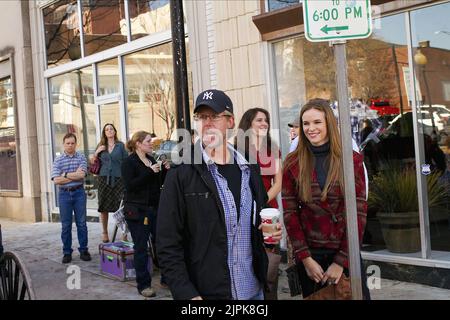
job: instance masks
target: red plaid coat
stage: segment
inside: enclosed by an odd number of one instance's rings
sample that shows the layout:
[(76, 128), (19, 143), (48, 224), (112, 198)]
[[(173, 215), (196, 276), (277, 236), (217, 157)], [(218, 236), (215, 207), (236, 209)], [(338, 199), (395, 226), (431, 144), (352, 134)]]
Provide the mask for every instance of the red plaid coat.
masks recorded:
[[(295, 164), (283, 172), (282, 189), (282, 196), (285, 224), (289, 238), (292, 244), (294, 256), (297, 261), (301, 261), (311, 255), (309, 248), (323, 248), (339, 250), (333, 261), (348, 269), (348, 250), (345, 215), (345, 200), (341, 189), (337, 183), (331, 187), (325, 201), (321, 201), (321, 190), (317, 180), (317, 174), (313, 169), (311, 186), (312, 198), (312, 203), (303, 203), (298, 197), (298, 159), (296, 159)], [(355, 181), (359, 238), (361, 244), (366, 223), (367, 207), (363, 156), (355, 151), (353, 156), (355, 175)]]

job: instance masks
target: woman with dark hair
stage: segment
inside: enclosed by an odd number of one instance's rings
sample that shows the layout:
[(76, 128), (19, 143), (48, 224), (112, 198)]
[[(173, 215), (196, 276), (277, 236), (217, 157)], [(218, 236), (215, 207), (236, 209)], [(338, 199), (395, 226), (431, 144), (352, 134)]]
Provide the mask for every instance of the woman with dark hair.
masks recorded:
[(134, 264), (136, 272), (136, 279), (138, 292), (145, 297), (152, 297), (156, 295), (155, 291), (151, 287), (151, 276), (148, 269), (148, 243), (151, 234), (154, 241), (156, 234), (156, 214), (158, 209), (160, 190), (167, 171), (171, 166), (166, 160), (160, 164), (150, 155), (153, 150), (152, 139), (150, 133), (144, 131), (140, 131), (133, 134), (131, 140), (127, 142), (127, 148), (131, 152), (130, 156), (123, 161), (122, 166), (122, 174), (125, 187), (124, 204), (124, 215), (134, 243)]
[(108, 216), (109, 212), (114, 212), (118, 210), (121, 201), (123, 197), (124, 186), (121, 177), (121, 166), (122, 162), (128, 155), (124, 144), (118, 140), (117, 131), (113, 124), (107, 123), (103, 127), (100, 141), (92, 159), (91, 164), (96, 158), (100, 158), (101, 165), (98, 177), (98, 213), (100, 211), (102, 227), (102, 242), (109, 242), (108, 231)]
[[(337, 284), (341, 279), (343, 274), (349, 276), (348, 245), (346, 227), (344, 190), (343, 185), (342, 150), (336, 119), (327, 101), (320, 99), (313, 99), (304, 105), (300, 113), (300, 127), (299, 142), (296, 150), (288, 155), (284, 163), (282, 194), (285, 226), (293, 247), (294, 256), (298, 269), (304, 298), (328, 284)], [(359, 239), (361, 243), (366, 221), (367, 208), (365, 181), (362, 155), (354, 151), (353, 158), (355, 177)], [(366, 284), (365, 271), (362, 275), (363, 294), (365, 299), (371, 299)]]
[[(271, 140), (270, 133), (270, 116), (267, 110), (260, 108), (252, 108), (245, 112), (240, 121), (238, 128), (238, 133), (236, 139), (237, 149), (246, 155), (247, 159), (251, 162), (256, 161), (261, 169), (261, 174), (263, 183), (268, 196), (267, 207), (278, 208), (278, 204), (276, 198), (281, 190), (282, 177), (281, 168), (281, 155), (279, 150), (275, 143)], [(265, 300), (277, 300), (278, 276), (278, 269), (281, 258), (278, 245), (273, 245), (265, 244), (267, 255), (268, 253), (269, 263), (267, 279), (269, 290), (265, 290)]]

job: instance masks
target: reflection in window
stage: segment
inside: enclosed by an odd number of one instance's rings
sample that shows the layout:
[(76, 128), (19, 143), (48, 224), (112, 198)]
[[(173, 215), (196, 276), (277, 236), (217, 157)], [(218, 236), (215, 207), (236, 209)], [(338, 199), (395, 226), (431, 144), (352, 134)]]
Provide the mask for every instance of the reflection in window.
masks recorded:
[(127, 33), (125, 13), (124, 4), (123, 0), (82, 0), (83, 29), (84, 33), (85, 55), (89, 55), (117, 46), (127, 42)]
[(302, 0), (267, 0), (268, 2), (268, 7), (269, 11), (271, 11), (283, 8), (297, 4), (302, 2)]
[[(425, 162), (430, 166), (432, 177), (433, 173), (438, 175), (437, 183), (432, 183), (428, 180), (427, 192), (430, 227), (431, 249), (438, 251), (450, 251), (450, 196), (449, 192), (450, 182), (450, 84), (450, 23), (448, 18), (450, 14), (450, 4), (448, 2), (416, 10), (411, 12), (411, 22), (414, 67), (416, 76), (416, 98), (418, 109), (418, 119), (420, 131), (424, 133)], [(439, 186), (444, 186), (445, 190), (438, 190)]]
[(136, 131), (143, 130), (153, 133), (159, 138), (165, 140), (170, 140), (171, 136), (176, 124), (175, 117), (175, 110), (173, 88), (173, 81), (172, 48), (170, 44), (165, 44), (160, 46), (138, 52), (124, 57), (125, 72), (128, 107), (129, 137), (131, 137)]
[(100, 129), (101, 127), (102, 129), (105, 124), (110, 123), (114, 125), (114, 126), (117, 130), (117, 137), (121, 137), (120, 113), (120, 107), (119, 103), (115, 102), (116, 103), (112, 103), (101, 105), (100, 106)]
[(296, 38), (279, 42), (274, 45), (276, 75), (278, 90), (278, 102), (280, 118), (281, 142), (282, 155), (285, 157), (289, 150), (290, 141), (288, 124), (295, 120), (299, 115), (301, 106), (306, 103), (309, 99), (316, 98), (322, 98), (334, 101), (336, 95), (334, 65), (333, 53), (327, 44), (317, 43), (311, 43), (302, 38)]
[(130, 0), (128, 5), (131, 24), (131, 28), (132, 40), (134, 40), (147, 35), (163, 31), (170, 30), (171, 27), (170, 22), (170, 7), (169, 0)]
[[(73, 133), (77, 136), (78, 142), (77, 149), (88, 157), (90, 152), (92, 154), (95, 147), (95, 120), (96, 116), (95, 111), (95, 104), (84, 102), (89, 99), (89, 95), (80, 101), (80, 87), (82, 87), (83, 93), (92, 92), (92, 68), (86, 68), (81, 70), (78, 70), (55, 77), (50, 80), (50, 85), (52, 93), (52, 105), (55, 145), (55, 154), (58, 155), (63, 151), (62, 146), (62, 139), (65, 134), (69, 132)], [(85, 126), (88, 132), (83, 131)]]
[[(77, 150), (85, 155), (87, 159), (95, 152), (96, 144), (96, 115), (95, 106), (91, 100), (93, 90), (92, 85), (92, 67), (82, 69), (51, 78), (49, 82), (50, 89), (52, 93), (52, 106), (54, 146), (55, 157), (63, 153), (62, 140), (65, 134), (69, 132), (74, 133), (77, 137)], [(97, 208), (96, 199), (96, 178), (90, 175), (85, 179), (88, 196), (88, 208)], [(80, 94), (84, 96), (80, 100)]]
[(81, 58), (80, 39), (80, 35), (78, 15), (77, 4), (77, 0), (61, 0), (43, 9), (45, 36), (47, 63), (49, 67), (61, 64)]
[(119, 64), (117, 58), (114, 58), (107, 61), (102, 62), (97, 64), (98, 82), (98, 94), (99, 96), (117, 93), (119, 92)]
[[(378, 23), (382, 28), (375, 28), (370, 38), (347, 42), (347, 54), (349, 90), (351, 101), (350, 113), (353, 139), (360, 147), (368, 173), (369, 181), (369, 204), (366, 228), (363, 241), (366, 251), (386, 250), (399, 253), (414, 252), (419, 251), (417, 234), (411, 234), (401, 241), (412, 245), (400, 247), (396, 245), (400, 241), (391, 241), (393, 235), (390, 217), (398, 213), (392, 213), (391, 210), (401, 210), (402, 205), (393, 206), (391, 202), (403, 202), (411, 207), (417, 206), (417, 188), (411, 184), (400, 190), (408, 184), (403, 184), (398, 179), (415, 183), (415, 156), (414, 139), (411, 114), (412, 107), (408, 91), (410, 90), (409, 79), (408, 49), (407, 45), (404, 14), (383, 17)], [(385, 197), (380, 192), (386, 192), (391, 195), (380, 204), (373, 200)], [(418, 220), (418, 209), (411, 218), (414, 225)], [(388, 183), (389, 178), (394, 183)], [(410, 200), (404, 202), (405, 197)], [(393, 197), (397, 200), (390, 201)]]
[(18, 182), (17, 160), (16, 153), (16, 138), (15, 119), (13, 95), (13, 91), (11, 79), (12, 78), (8, 77), (0, 80), (0, 191), (18, 191), (19, 187)]

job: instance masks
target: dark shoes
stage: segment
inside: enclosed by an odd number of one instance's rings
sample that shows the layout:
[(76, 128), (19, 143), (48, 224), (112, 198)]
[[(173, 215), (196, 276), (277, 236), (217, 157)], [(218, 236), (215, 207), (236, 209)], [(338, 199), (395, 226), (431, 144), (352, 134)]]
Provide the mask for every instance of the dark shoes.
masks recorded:
[(90, 253), (87, 251), (83, 251), (85, 252), (81, 252), (80, 255), (80, 259), (84, 261), (91, 261), (92, 259)]
[[(91, 261), (92, 259), (90, 253), (87, 251), (85, 251), (80, 253), (80, 259), (84, 261)], [(70, 254), (64, 254), (62, 261), (63, 264), (66, 264), (71, 262), (72, 260), (72, 255)]]
[(72, 260), (72, 255), (70, 254), (64, 254), (62, 261), (63, 264), (70, 263)]

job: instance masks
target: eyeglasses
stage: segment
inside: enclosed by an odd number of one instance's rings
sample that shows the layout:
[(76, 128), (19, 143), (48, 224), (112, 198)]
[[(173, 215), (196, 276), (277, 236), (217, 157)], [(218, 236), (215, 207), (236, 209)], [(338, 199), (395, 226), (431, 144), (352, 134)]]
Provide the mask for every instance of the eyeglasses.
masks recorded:
[(209, 118), (212, 122), (216, 122), (218, 121), (222, 118), (225, 117), (229, 117), (229, 115), (221, 114), (222, 115), (216, 114), (209, 115), (205, 114), (195, 114), (193, 118), (195, 120), (193, 121), (206, 122)]

